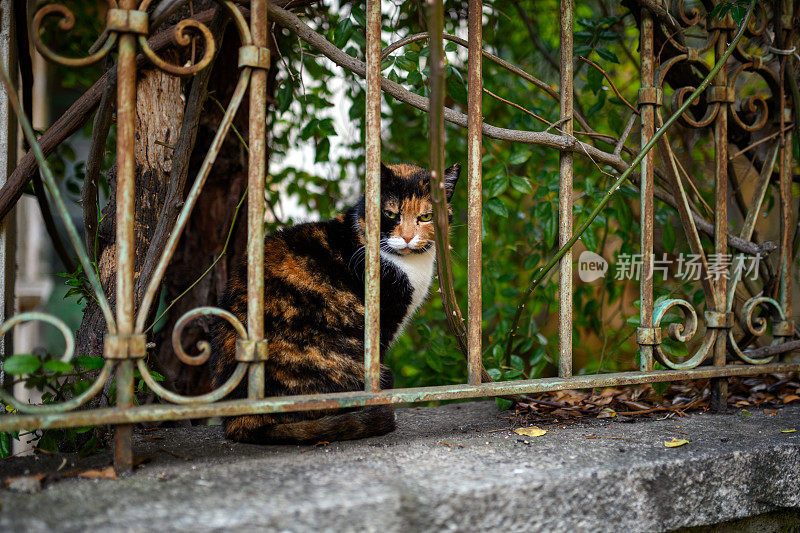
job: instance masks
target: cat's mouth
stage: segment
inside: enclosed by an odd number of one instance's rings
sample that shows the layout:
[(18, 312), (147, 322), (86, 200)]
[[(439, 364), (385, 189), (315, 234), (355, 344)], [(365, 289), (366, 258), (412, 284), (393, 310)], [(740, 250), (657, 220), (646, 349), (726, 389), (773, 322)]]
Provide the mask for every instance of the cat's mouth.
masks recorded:
[[(431, 245), (429, 242), (421, 245), (417, 244), (412, 241), (412, 243), (407, 243), (402, 239), (393, 237), (382, 241), (383, 247), (382, 245), (383, 250), (396, 255), (405, 256), (413, 254), (419, 254), (427, 252)], [(414, 247), (410, 244), (415, 244)]]

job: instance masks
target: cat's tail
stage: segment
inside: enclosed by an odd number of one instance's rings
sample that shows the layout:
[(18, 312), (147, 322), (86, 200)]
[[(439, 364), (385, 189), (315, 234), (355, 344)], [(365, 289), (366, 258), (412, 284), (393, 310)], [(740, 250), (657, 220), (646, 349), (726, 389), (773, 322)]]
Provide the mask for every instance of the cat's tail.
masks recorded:
[(283, 423), (268, 423), (265, 415), (247, 415), (225, 419), (226, 436), (235, 441), (258, 444), (315, 443), (322, 441), (336, 441), (357, 439), (387, 434), (395, 429), (395, 416), (392, 406), (385, 405), (368, 407), (344, 413), (328, 415), (317, 419)]

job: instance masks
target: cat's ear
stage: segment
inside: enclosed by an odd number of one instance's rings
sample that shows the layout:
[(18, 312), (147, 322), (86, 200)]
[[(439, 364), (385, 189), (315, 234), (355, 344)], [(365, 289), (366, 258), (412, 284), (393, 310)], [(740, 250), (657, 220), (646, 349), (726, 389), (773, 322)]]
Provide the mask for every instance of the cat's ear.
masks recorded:
[(461, 164), (457, 163), (450, 167), (445, 170), (445, 185), (447, 200), (449, 202), (453, 195), (455, 187), (459, 177), (461, 168)]
[(382, 162), (381, 161), (380, 168), (381, 182), (385, 182), (393, 177), (393, 174), (391, 170)]

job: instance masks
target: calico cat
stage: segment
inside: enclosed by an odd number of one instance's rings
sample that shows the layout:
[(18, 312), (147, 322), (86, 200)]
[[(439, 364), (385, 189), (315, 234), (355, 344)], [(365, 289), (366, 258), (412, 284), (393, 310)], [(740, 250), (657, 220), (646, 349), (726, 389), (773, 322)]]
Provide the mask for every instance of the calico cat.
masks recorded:
[[(364, 390), (364, 332), (365, 200), (363, 196), (356, 205), (329, 221), (301, 224), (276, 231), (265, 238), (265, 337), (268, 341), (269, 356), (265, 364), (266, 397)], [(380, 360), (428, 295), (434, 272), (435, 250), (429, 171), (410, 164), (381, 165), (380, 292)], [(236, 441), (256, 443), (297, 443), (354, 439), (385, 434), (395, 429), (394, 411), (390, 405), (337, 410), (247, 415), (225, 418), (224, 423), (227, 437)], [(228, 379), (236, 366), (235, 355), (236, 335), (228, 323), (220, 321), (212, 327), (212, 354), (210, 365), (213, 387), (218, 387)], [(220, 305), (246, 324), (247, 294), (245, 265), (241, 265), (230, 281)], [(448, 210), (453, 218), (449, 203), (460, 172), (460, 164), (446, 169), (445, 181)], [(393, 387), (393, 374), (382, 365), (380, 380), (382, 389)], [(245, 398), (247, 393), (244, 379), (228, 398)]]

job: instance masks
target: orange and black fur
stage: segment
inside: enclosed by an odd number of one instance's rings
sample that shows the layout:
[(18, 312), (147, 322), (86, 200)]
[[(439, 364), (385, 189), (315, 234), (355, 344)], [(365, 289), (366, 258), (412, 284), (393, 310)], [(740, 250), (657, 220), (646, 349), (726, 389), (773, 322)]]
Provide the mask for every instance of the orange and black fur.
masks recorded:
[[(286, 227), (265, 238), (265, 332), (269, 353), (265, 366), (266, 396), (281, 396), (364, 390), (364, 213), (365, 205), (363, 196), (356, 205), (331, 220)], [(381, 272), (380, 351), (381, 359), (428, 293), (434, 270), (434, 228), (430, 195), (430, 172), (413, 165), (381, 166)], [(274, 413), (231, 417), (224, 420), (226, 435), (233, 440), (254, 443), (296, 443), (354, 439), (385, 434), (396, 429), (392, 406), (375, 406), (363, 408), (295, 413)], [(212, 356), (210, 363), (213, 386), (220, 387), (234, 371), (236, 335), (227, 323), (220, 321), (212, 327)], [(220, 305), (246, 324), (247, 293), (245, 264), (241, 266), (230, 282)], [(460, 171), (460, 165), (454, 165), (445, 172), (447, 198), (449, 202)], [(381, 367), (381, 388), (392, 388), (394, 378), (387, 367)], [(244, 380), (228, 397), (243, 398), (247, 396)]]

